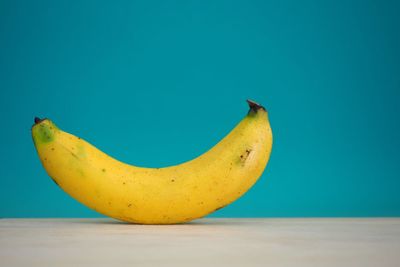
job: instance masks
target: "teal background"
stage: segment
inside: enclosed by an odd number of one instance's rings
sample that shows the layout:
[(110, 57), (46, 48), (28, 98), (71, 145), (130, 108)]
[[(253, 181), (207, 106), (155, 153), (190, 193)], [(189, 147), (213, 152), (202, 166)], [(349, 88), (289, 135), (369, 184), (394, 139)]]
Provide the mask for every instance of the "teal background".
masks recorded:
[(51, 181), (40, 164), (31, 140), (30, 131), (34, 116), (49, 117), (63, 129), (80, 136), (122, 161), (145, 166), (164, 166), (188, 160), (202, 153), (219, 141), (247, 113), (246, 98), (253, 99), (265, 105), (269, 112), (275, 139), (270, 163), (259, 182), (240, 200), (212, 215), (228, 217), (289, 216), (400, 216), (400, 66), (399, 1), (98, 1), (2, 1), (0, 5), (0, 73), (1, 155), (0, 217), (83, 217), (100, 216), (69, 197)]

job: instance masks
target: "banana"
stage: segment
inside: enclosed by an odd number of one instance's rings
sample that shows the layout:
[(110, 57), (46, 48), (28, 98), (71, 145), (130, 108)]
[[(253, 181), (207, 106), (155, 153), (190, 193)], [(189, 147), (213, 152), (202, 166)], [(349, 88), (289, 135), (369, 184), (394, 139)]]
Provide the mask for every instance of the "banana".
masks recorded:
[(48, 174), (58, 186), (71, 196), (83, 204), (98, 212), (110, 217), (127, 222), (145, 224), (168, 224), (183, 223), (202, 217), (231, 203), (248, 191), (263, 173), (269, 159), (272, 146), (272, 135), (267, 112), (264, 107), (248, 99), (250, 109), (248, 113), (232, 131), (210, 150), (196, 158), (178, 165), (162, 168), (146, 168), (129, 165), (112, 158), (84, 140), (61, 130), (49, 119), (42, 119), (35, 118), (35, 123), (32, 127), (32, 137), (41, 162)]

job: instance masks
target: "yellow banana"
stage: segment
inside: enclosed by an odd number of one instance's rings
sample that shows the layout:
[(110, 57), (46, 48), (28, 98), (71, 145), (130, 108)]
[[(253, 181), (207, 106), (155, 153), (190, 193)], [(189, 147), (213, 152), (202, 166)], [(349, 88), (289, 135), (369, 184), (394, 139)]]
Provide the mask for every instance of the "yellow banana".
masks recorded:
[(146, 168), (129, 165), (112, 158), (84, 140), (61, 130), (49, 119), (41, 120), (35, 117), (35, 123), (32, 127), (32, 137), (41, 161), (49, 176), (66, 192), (78, 201), (100, 213), (123, 221), (144, 224), (166, 224), (181, 223), (202, 217), (233, 202), (246, 192), (260, 177), (269, 159), (272, 146), (272, 135), (267, 112), (263, 107), (256, 103), (248, 100), (250, 110), (241, 122), (223, 139), (207, 152), (192, 160), (178, 165), (162, 168)]

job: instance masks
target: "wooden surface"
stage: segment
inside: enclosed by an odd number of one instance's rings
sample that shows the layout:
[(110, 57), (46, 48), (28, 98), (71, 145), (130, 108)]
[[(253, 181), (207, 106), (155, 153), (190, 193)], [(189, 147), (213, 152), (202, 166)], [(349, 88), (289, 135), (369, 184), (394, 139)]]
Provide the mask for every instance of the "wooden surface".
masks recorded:
[(150, 226), (125, 224), (109, 219), (0, 219), (0, 266), (10, 267), (15, 266), (94, 266), (98, 267), (103, 266), (175, 266), (291, 266), (375, 266), (400, 266), (400, 219), (204, 219), (183, 225)]

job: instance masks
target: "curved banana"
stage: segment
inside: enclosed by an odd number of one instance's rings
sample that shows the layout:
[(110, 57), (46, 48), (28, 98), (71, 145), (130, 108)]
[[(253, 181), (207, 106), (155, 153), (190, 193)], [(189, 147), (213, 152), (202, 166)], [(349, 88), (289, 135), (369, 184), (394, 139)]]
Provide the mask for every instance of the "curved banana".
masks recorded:
[(181, 223), (202, 217), (233, 202), (246, 192), (257, 180), (261, 175), (269, 159), (272, 146), (272, 134), (266, 110), (258, 104), (248, 100), (250, 110), (243, 120), (223, 139), (209, 151), (190, 161), (174, 166), (162, 168), (145, 168), (129, 165), (116, 160), (80, 138), (60, 130), (53, 122), (47, 119), (41, 120), (35, 117), (35, 123), (32, 127), (32, 136), (40, 159), (49, 176), (66, 192), (78, 201), (100, 213), (124, 221), (145, 224), (166, 224)]

